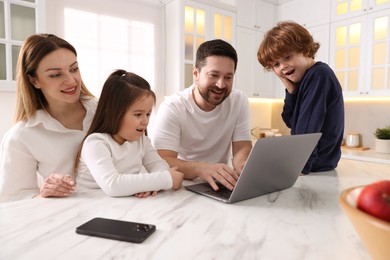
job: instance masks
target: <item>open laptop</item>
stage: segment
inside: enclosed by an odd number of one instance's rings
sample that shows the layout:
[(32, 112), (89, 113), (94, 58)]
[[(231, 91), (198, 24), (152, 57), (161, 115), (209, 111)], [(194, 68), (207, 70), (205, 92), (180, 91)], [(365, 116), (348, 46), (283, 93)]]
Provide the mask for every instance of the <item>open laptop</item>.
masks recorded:
[(233, 203), (288, 188), (294, 185), (303, 168), (319, 140), (321, 133), (313, 133), (309, 134), (293, 135), (269, 138), (261, 138), (256, 141), (233, 191), (231, 191), (219, 184), (220, 190), (215, 192), (207, 182), (186, 186), (184, 188), (190, 191), (219, 200), (226, 203)]

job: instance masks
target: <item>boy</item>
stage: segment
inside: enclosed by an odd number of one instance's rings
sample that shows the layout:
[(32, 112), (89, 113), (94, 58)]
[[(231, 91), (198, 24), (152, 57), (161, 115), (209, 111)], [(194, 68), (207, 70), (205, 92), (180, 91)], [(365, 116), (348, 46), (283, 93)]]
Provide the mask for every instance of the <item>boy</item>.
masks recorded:
[(333, 71), (327, 64), (314, 61), (315, 55), (321, 44), (315, 42), (309, 32), (302, 26), (294, 22), (288, 21), (278, 23), (276, 27), (267, 32), (258, 50), (257, 57), (262, 66), (269, 71), (272, 70), (281, 80), (286, 87), (282, 119), (291, 130), (291, 135), (320, 132), (322, 136), (301, 173), (306, 174), (311, 172), (328, 171), (336, 168), (341, 155), (340, 145), (342, 141), (344, 129), (344, 105), (341, 87)]

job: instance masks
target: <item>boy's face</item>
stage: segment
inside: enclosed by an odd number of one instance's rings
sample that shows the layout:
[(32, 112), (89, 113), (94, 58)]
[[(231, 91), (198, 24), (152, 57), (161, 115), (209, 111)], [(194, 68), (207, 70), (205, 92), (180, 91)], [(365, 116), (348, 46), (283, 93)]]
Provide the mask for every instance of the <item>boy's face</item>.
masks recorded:
[(302, 79), (306, 71), (314, 64), (314, 60), (312, 58), (308, 57), (301, 53), (292, 52), (287, 54), (281, 58), (273, 62), (272, 69), (277, 76), (288, 80), (294, 83), (299, 83)]

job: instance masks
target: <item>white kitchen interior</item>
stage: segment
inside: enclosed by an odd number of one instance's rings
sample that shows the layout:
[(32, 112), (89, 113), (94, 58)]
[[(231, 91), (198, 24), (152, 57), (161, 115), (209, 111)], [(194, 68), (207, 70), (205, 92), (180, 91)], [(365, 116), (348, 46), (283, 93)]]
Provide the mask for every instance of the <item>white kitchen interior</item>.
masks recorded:
[[(137, 73), (149, 81), (157, 97), (157, 109), (164, 97), (183, 89), (192, 83), (191, 73), (197, 47), (204, 41), (215, 38), (221, 38), (231, 43), (239, 54), (234, 87), (243, 90), (250, 100), (252, 129), (277, 129), (283, 136), (290, 133), (281, 118), (284, 88), (272, 72), (264, 71), (256, 57), (258, 47), (266, 31), (282, 20), (293, 20), (305, 26), (321, 45), (316, 59), (328, 63), (335, 72), (343, 88), (345, 104), (345, 133), (356, 132), (360, 134), (360, 144), (368, 150), (343, 150), (343, 155), (337, 170), (300, 177), (292, 188), (232, 205), (227, 205), (194, 195), (184, 190), (159, 192), (158, 196), (140, 201), (135, 198), (110, 198), (97, 189), (89, 194), (80, 192), (66, 199), (35, 199), (0, 204), (1, 259), (95, 259), (118, 258), (151, 259), (251, 259), (372, 259), (337, 202), (340, 192), (348, 187), (364, 185), (375, 180), (390, 179), (390, 154), (375, 153), (374, 134), (375, 129), (390, 125), (390, 0), (103, 0), (0, 0), (0, 141), (12, 125), (15, 103), (14, 70), (18, 52), (25, 38), (32, 33), (52, 33), (64, 38), (76, 47), (82, 77), (88, 88), (98, 97), (104, 81), (113, 70), (121, 68)], [(141, 245), (88, 238), (75, 234), (74, 227), (98, 215), (108, 217), (157, 224), (157, 232)], [(149, 127), (153, 128), (153, 116)]]
[[(2, 0), (2, 8), (9, 6), (9, 2), (37, 11), (32, 15), (22, 8), (11, 22), (22, 25), (23, 30), (27, 30), (23, 19), (37, 19), (33, 32), (50, 32), (65, 38), (77, 48), (83, 79), (97, 97), (104, 80), (113, 69), (122, 68), (138, 73), (143, 76), (150, 82), (158, 97), (157, 106), (164, 97), (182, 89), (192, 82), (191, 70), (196, 48), (202, 41), (214, 38), (223, 38), (235, 46), (239, 55), (239, 62), (235, 79), (235, 87), (244, 91), (250, 99), (252, 116), (251, 127), (278, 129), (284, 134), (288, 134), (288, 130), (280, 119), (280, 115), (284, 88), (272, 73), (264, 71), (256, 57), (257, 49), (264, 33), (280, 20), (293, 20), (304, 25), (322, 45), (315, 59), (328, 63), (335, 71), (344, 89), (345, 107), (345, 132), (360, 132), (362, 146), (374, 150), (374, 132), (376, 128), (390, 125), (390, 62), (389, 1), (377, 0), (336, 0), (316, 1), (304, 0), (217, 0), (213, 1), (145, 0), (117, 0), (110, 2), (99, 0), (14, 1)], [(0, 77), (0, 109), (4, 112), (0, 118), (0, 138), (12, 126), (15, 98), (15, 84), (12, 79), (13, 63), (17, 53), (13, 48), (21, 45), (23, 39), (4, 41), (0, 36), (3, 59), (7, 58), (7, 65), (2, 69), (7, 76)], [(21, 31), (21, 38), (28, 33)], [(11, 32), (3, 29), (3, 35)], [(192, 24), (187, 22), (192, 19)]]

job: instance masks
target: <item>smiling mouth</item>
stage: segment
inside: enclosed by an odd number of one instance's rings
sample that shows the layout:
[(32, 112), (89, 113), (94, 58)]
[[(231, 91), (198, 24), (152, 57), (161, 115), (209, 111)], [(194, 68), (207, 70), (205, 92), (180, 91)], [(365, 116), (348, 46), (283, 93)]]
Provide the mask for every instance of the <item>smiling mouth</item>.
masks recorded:
[(66, 93), (70, 93), (75, 91), (77, 87), (75, 85), (75, 87), (64, 90), (63, 90), (60, 92)]
[(284, 74), (287, 76), (288, 76), (292, 75), (295, 71), (295, 69), (293, 69), (288, 71)]

